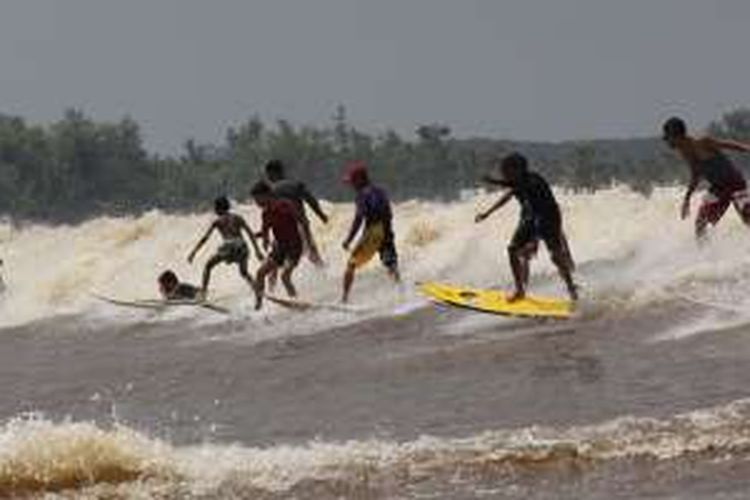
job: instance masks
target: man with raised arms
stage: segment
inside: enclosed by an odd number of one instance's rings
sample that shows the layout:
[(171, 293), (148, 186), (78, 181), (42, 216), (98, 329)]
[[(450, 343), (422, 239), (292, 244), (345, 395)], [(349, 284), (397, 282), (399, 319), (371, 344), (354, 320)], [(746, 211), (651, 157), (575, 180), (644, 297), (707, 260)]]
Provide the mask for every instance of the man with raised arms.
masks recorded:
[(663, 124), (663, 140), (685, 160), (690, 169), (690, 180), (682, 203), (681, 212), (682, 219), (686, 219), (690, 212), (690, 200), (702, 179), (708, 183), (708, 190), (705, 194), (695, 220), (695, 234), (698, 239), (704, 238), (708, 224), (715, 225), (720, 220), (730, 205), (733, 205), (745, 224), (750, 225), (750, 199), (745, 178), (739, 170), (725, 154), (724, 151), (750, 152), (750, 145), (736, 141), (726, 140), (706, 136), (698, 138), (689, 135), (684, 121), (677, 117), (672, 117)]
[(514, 293), (510, 296), (509, 301), (516, 301), (525, 297), (530, 271), (530, 261), (535, 255), (538, 249), (539, 240), (543, 240), (572, 300), (578, 300), (577, 286), (571, 276), (575, 266), (563, 230), (561, 212), (551, 189), (545, 179), (537, 173), (528, 170), (528, 160), (520, 153), (513, 153), (502, 159), (500, 166), (503, 178), (497, 179), (487, 176), (483, 177), (486, 182), (508, 188), (507, 192), (493, 205), (487, 210), (478, 214), (475, 219), (478, 224), (494, 212), (504, 206), (514, 196), (521, 205), (520, 221), (508, 247), (509, 260), (515, 283)]

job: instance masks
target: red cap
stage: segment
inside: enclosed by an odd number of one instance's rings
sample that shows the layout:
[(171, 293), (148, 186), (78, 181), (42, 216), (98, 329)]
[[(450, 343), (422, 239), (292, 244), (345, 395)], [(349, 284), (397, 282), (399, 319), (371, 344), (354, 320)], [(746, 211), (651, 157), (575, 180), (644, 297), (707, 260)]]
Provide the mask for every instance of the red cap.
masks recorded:
[(350, 161), (346, 166), (343, 182), (357, 186), (366, 184), (369, 182), (367, 166), (363, 161)]

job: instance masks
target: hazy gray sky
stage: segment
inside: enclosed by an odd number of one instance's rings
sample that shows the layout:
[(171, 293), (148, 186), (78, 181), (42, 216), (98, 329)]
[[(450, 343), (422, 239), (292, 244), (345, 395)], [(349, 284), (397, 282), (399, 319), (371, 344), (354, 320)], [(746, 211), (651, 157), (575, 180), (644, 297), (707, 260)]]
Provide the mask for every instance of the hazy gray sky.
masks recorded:
[(735, 106), (750, 105), (750, 0), (149, 0), (3, 0), (0, 18), (0, 111), (22, 115), (36, 122), (58, 119), (64, 109), (75, 105), (99, 120), (117, 119), (128, 113), (142, 124), (150, 147), (172, 153), (188, 137), (218, 142), (227, 128), (256, 112), (265, 118), (285, 117), (301, 124), (327, 122), (338, 102), (346, 105), (353, 123), (373, 131), (390, 127), (409, 134), (416, 124), (435, 121), (448, 123), (460, 137), (477, 134), (522, 139), (550, 140), (654, 134), (664, 116), (678, 112), (700, 126)]

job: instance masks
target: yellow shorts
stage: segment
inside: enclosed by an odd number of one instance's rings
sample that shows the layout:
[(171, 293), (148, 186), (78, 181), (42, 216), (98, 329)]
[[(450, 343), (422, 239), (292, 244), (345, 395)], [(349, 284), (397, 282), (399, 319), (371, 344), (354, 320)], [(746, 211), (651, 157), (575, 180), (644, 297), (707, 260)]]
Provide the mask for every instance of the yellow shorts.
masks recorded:
[(385, 230), (382, 223), (378, 223), (370, 226), (365, 229), (361, 237), (352, 252), (349, 261), (349, 266), (359, 267), (363, 266), (371, 260), (375, 254), (379, 252), (385, 239)]

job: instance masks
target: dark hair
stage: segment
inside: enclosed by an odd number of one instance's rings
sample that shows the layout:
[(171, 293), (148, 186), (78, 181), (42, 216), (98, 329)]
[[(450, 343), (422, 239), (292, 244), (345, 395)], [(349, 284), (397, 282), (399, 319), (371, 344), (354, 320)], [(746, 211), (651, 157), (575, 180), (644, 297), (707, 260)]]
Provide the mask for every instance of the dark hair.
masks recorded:
[(166, 270), (159, 275), (158, 280), (159, 283), (165, 285), (171, 283), (175, 283), (179, 281), (175, 273), (171, 270)]
[(516, 172), (523, 173), (527, 172), (528, 168), (528, 162), (527, 158), (523, 155), (517, 152), (513, 152), (503, 158), (501, 164), (502, 168), (512, 170)]
[(663, 138), (679, 137), (683, 137), (687, 135), (687, 127), (685, 123), (681, 118), (674, 116), (665, 121), (662, 128), (663, 134)]
[(230, 203), (229, 199), (225, 196), (219, 196), (214, 201), (214, 209), (216, 213), (227, 213), (230, 209)]
[(265, 168), (266, 175), (271, 176), (283, 177), (285, 171), (285, 167), (283, 162), (278, 159), (272, 159), (266, 163)]
[(257, 181), (253, 186), (250, 192), (252, 196), (256, 196), (271, 195), (273, 192), (271, 186), (267, 182), (263, 181)]

